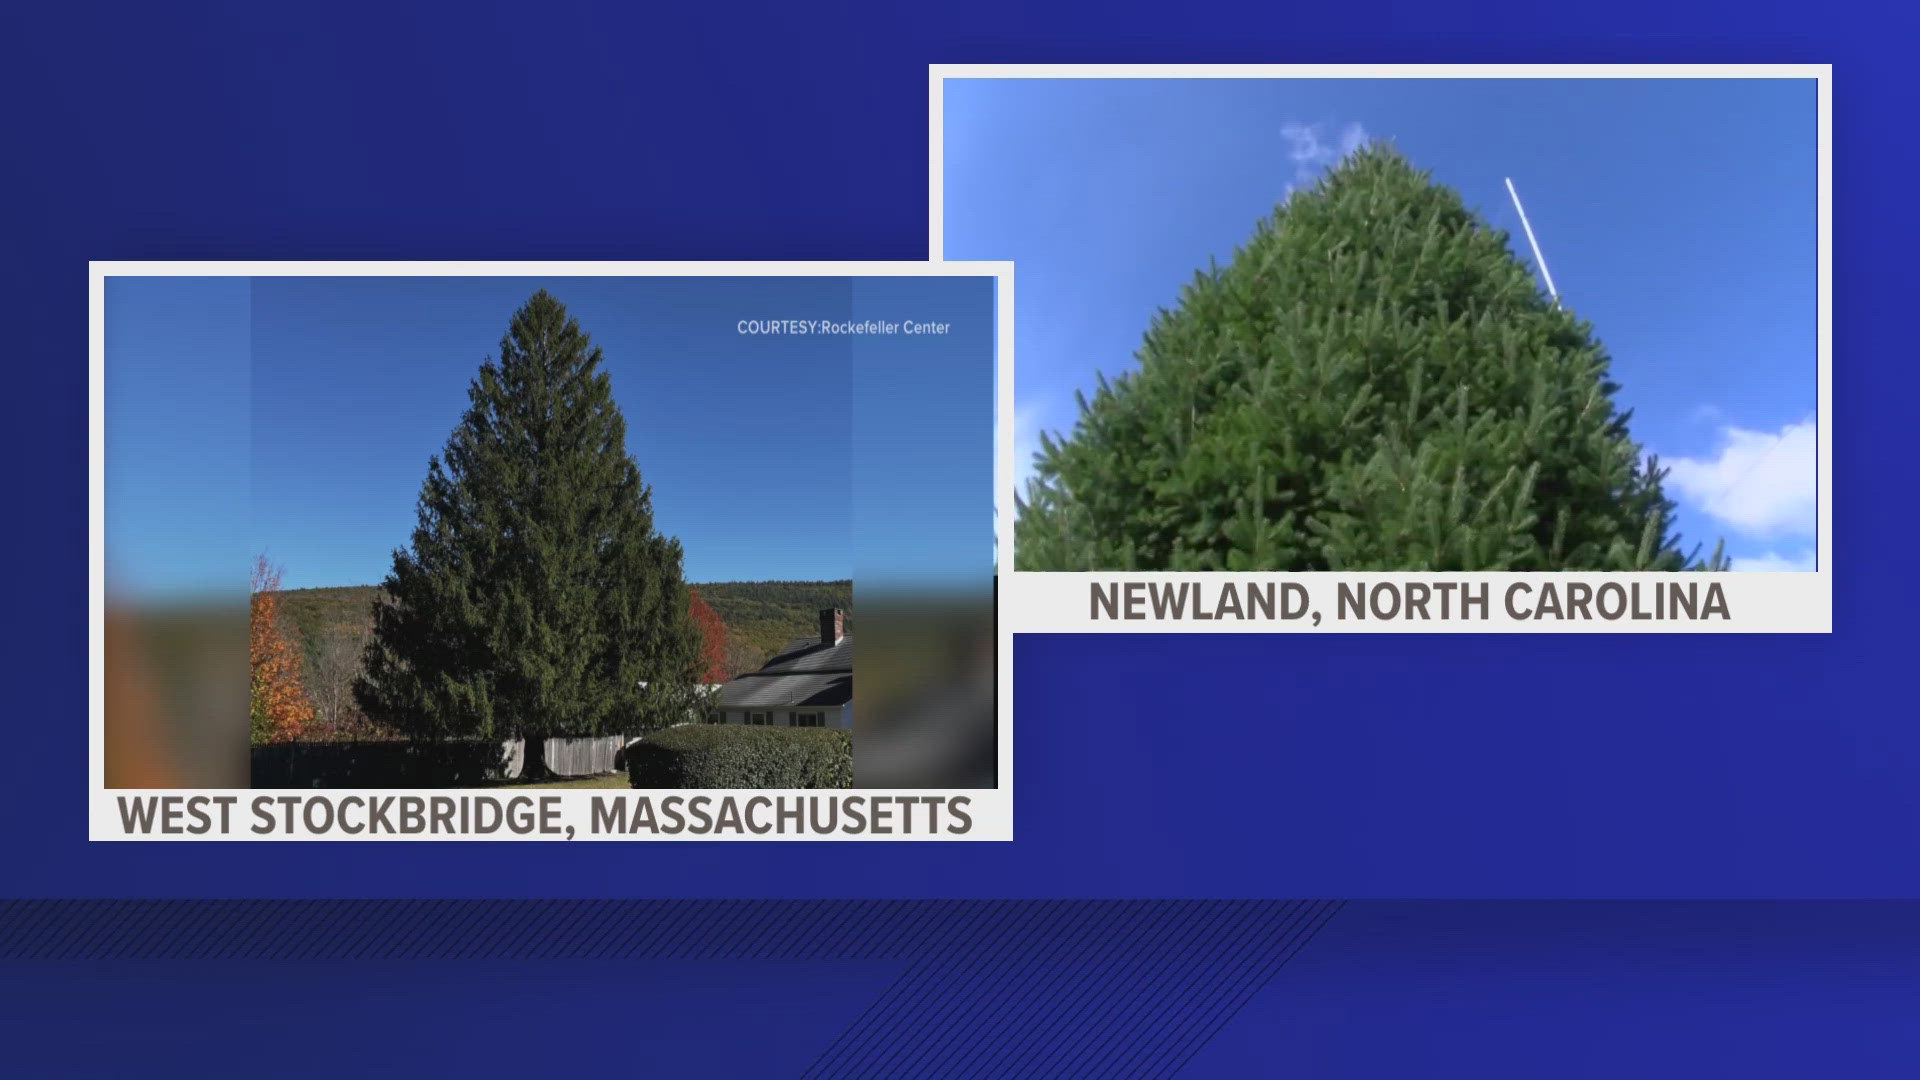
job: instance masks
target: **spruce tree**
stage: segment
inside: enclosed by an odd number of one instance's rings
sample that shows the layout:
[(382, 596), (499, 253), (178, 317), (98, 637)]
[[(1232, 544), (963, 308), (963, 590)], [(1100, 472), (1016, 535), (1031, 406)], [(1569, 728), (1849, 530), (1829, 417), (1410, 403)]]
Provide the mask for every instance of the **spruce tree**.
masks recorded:
[(1227, 264), (1198, 274), (1147, 329), (1135, 371), (1101, 382), (1068, 437), (1042, 436), (1034, 476), (1016, 510), (1016, 560), (1022, 570), (1675, 570), (1722, 565), (1681, 551), (1657, 461), (1644, 458), (1614, 402), (1607, 355), (1587, 324), (1543, 295), (1503, 233), (1476, 218), (1459, 196), (1378, 143), (1355, 152), (1316, 184), (1284, 201)]
[(700, 639), (691, 620), (679, 541), (655, 532), (649, 488), (626, 449), (626, 430), (598, 349), (556, 298), (542, 290), (514, 314), (495, 361), (484, 362), (468, 391), (470, 405), (439, 456), (430, 459), (410, 549), (397, 550), (374, 611), (375, 626), (354, 695), (369, 716), (417, 739), (526, 737), (528, 773), (542, 772), (539, 742), (542, 737), (631, 733), (683, 721), (697, 705)]

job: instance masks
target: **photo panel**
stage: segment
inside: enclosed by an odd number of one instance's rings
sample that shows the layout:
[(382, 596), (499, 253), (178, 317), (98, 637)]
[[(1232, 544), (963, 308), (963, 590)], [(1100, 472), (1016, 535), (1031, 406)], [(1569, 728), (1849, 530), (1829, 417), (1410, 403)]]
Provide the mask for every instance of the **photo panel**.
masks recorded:
[(1011, 838), (1010, 670), (996, 611), (993, 424), (1011, 344), (1006, 264), (97, 263), (93, 265), (93, 629), (92, 836), (96, 839)]
[(1015, 632), (1828, 632), (1831, 628), (1829, 69), (1822, 67), (1322, 67), (937, 65), (931, 69), (931, 256), (1012, 260), (1020, 269), (1020, 372), (1001, 434), (1013, 457), (1008, 615)]

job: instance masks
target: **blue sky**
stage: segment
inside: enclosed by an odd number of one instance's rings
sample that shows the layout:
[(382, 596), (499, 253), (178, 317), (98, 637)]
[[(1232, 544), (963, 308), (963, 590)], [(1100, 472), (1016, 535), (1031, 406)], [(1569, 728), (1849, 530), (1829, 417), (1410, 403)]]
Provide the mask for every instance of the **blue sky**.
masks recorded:
[[(391, 549), (407, 544), (429, 456), (440, 452), (467, 405), (466, 389), (483, 360), (494, 355), (512, 313), (538, 287), (554, 292), (600, 347), (628, 428), (628, 448), (653, 490), (656, 525), (683, 542), (689, 581), (847, 578), (872, 557), (852, 544), (858, 502), (920, 498), (949, 508), (896, 526), (890, 540), (929, 567), (986, 574), (991, 531), (992, 289), (990, 280), (922, 278), (876, 286), (846, 278), (465, 278), (114, 279), (108, 290), (108, 523), (110, 576), (137, 590), (170, 592), (241, 580), (256, 551), (285, 567), (286, 587), (377, 583), (389, 569)], [(750, 336), (738, 332), (741, 319), (845, 319), (853, 315), (951, 322), (950, 335), (853, 342), (845, 336)], [(880, 409), (921, 401), (915, 454), (886, 453)], [(971, 471), (952, 464), (931, 481), (920, 466), (969, 434)], [(856, 498), (854, 441), (863, 430), (868, 438)], [(972, 486), (971, 530), (955, 516)]]
[(1016, 261), (1016, 442), (1024, 477), (1040, 430), (1068, 430), (1075, 419), (1074, 389), (1092, 387), (1096, 373), (1126, 371), (1153, 312), (1176, 301), (1179, 287), (1213, 258), (1224, 261), (1292, 186), (1306, 184), (1359, 140), (1382, 137), (1455, 190), (1529, 256), (1502, 178), (1516, 183), (1563, 301), (1593, 325), (1610, 354), (1636, 439), (1674, 469), (1668, 483), (1687, 545), (1724, 538), (1740, 569), (1809, 569), (1813, 566), (1816, 285), (1815, 88), (1811, 81), (1687, 80), (947, 80), (944, 92), (944, 257)]
[(211, 591), (240, 602), (252, 556), (248, 515), (250, 419), (250, 283), (245, 279), (108, 279), (105, 285), (105, 444), (104, 497), (108, 585), (118, 593), (172, 594)]

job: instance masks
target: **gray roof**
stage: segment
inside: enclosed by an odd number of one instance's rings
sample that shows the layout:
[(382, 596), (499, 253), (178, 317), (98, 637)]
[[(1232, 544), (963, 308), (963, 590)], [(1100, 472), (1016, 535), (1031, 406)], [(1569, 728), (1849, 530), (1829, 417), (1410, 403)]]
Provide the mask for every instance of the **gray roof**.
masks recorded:
[(756, 672), (741, 675), (722, 686), (721, 707), (729, 709), (844, 705), (852, 699), (852, 635), (847, 635), (836, 645), (828, 646), (813, 638), (802, 639), (791, 643)]

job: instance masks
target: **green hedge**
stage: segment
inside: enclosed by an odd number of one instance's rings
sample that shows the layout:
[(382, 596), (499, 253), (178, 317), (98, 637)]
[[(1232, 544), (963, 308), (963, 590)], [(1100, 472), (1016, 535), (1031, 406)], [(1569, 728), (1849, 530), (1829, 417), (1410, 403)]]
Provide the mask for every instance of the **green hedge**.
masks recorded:
[(851, 733), (842, 729), (765, 727), (737, 725), (683, 725), (653, 734), (626, 750), (626, 762), (632, 788), (846, 788), (852, 786)]

